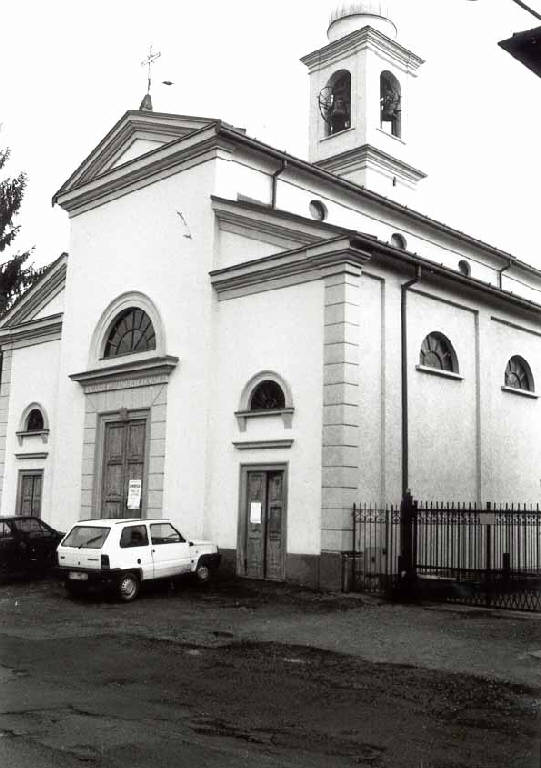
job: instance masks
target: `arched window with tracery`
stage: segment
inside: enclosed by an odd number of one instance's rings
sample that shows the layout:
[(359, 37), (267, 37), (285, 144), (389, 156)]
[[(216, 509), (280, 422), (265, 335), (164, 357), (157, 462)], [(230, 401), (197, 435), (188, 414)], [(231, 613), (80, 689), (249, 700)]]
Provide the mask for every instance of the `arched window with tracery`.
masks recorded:
[(327, 137), (351, 128), (351, 75), (349, 71), (345, 70), (339, 70), (333, 74), (328, 82), (327, 86), (322, 89), (319, 96), (319, 103), (321, 114), (325, 123)]
[(104, 350), (104, 357), (108, 358), (144, 352), (156, 349), (156, 340), (154, 328), (150, 318), (145, 311), (137, 307), (129, 307), (118, 314), (111, 325)]
[(381, 72), (380, 79), (380, 106), (381, 128), (392, 135), (396, 137), (400, 138), (402, 133), (401, 118), (402, 99), (401, 96), (401, 86), (399, 81), (391, 72), (386, 70)]
[(422, 342), (420, 356), (420, 365), (426, 367), (449, 372), (458, 373), (459, 371), (457, 356), (450, 341), (441, 333), (436, 331), (429, 334)]
[(534, 382), (532, 373), (529, 365), (526, 360), (519, 356), (512, 356), (508, 363), (505, 372), (505, 386), (515, 389), (534, 392)]

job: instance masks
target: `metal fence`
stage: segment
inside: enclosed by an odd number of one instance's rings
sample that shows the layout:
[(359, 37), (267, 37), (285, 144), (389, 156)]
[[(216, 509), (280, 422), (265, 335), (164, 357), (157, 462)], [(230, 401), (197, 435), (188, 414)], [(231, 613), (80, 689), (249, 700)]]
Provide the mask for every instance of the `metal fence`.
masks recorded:
[(367, 505), (354, 507), (352, 515), (352, 551), (344, 555), (344, 589), (382, 593), (392, 596), (405, 595), (494, 607), (541, 611), (541, 512), (539, 507), (488, 504), (482, 509), (469, 505), (454, 503), (420, 503), (407, 496), (400, 505), (379, 509)]

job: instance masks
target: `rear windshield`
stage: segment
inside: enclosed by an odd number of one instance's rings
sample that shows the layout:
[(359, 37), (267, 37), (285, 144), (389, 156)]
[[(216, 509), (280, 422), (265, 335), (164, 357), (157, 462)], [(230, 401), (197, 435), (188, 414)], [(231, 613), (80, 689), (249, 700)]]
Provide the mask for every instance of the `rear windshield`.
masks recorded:
[(71, 547), (83, 549), (101, 549), (111, 529), (108, 527), (84, 526), (76, 526), (70, 532), (66, 538), (62, 542), (62, 546), (67, 547)]

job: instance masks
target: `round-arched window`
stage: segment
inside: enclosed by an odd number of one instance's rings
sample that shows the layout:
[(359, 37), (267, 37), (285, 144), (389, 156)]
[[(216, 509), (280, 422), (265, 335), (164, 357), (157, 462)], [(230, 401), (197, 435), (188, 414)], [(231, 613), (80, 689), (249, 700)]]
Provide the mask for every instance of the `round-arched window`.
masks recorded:
[(505, 386), (512, 388), (534, 392), (534, 383), (533, 378), (529, 364), (521, 356), (513, 356), (508, 362), (505, 373)]
[(155, 332), (149, 316), (141, 308), (131, 307), (122, 311), (113, 322), (104, 348), (104, 357), (108, 358), (154, 350), (156, 346)]
[(423, 366), (440, 370), (458, 373), (458, 363), (456, 355), (450, 341), (442, 334), (438, 332), (432, 332), (426, 337), (422, 343), (420, 355), (420, 364)]
[(278, 383), (272, 380), (264, 380), (257, 385), (251, 393), (249, 407), (250, 411), (267, 410), (280, 410), (285, 408), (285, 398), (283, 390)]
[(30, 412), (27, 418), (25, 427), (27, 432), (38, 432), (44, 430), (44, 421), (42, 412), (37, 408), (33, 408)]

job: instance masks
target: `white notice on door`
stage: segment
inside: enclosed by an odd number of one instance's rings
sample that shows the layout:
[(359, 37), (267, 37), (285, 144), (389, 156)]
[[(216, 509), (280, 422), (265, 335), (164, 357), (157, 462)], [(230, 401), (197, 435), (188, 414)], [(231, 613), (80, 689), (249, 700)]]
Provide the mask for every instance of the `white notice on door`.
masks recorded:
[(250, 502), (250, 524), (261, 524), (262, 520), (262, 506), (261, 502)]
[(129, 482), (127, 508), (131, 510), (140, 509), (141, 497), (142, 481), (139, 479), (131, 479)]

